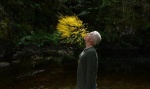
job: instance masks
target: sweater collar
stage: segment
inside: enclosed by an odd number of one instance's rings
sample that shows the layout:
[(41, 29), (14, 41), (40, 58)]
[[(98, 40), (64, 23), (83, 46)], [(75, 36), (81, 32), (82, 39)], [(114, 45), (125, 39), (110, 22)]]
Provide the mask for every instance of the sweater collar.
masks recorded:
[(84, 49), (85, 50), (87, 50), (94, 47), (92, 46), (89, 47)]

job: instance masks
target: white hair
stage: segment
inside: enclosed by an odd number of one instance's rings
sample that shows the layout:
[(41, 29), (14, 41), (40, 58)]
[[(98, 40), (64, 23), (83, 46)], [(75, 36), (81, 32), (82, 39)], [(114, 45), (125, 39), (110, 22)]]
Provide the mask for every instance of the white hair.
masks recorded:
[(92, 31), (93, 35), (94, 43), (94, 45), (97, 45), (101, 40), (101, 36), (99, 32), (97, 31)]

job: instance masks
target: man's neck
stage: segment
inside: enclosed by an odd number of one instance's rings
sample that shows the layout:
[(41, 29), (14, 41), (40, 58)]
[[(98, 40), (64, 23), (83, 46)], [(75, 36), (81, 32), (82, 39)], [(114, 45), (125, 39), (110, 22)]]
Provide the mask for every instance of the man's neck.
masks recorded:
[(86, 49), (92, 47), (94, 45), (88, 44), (86, 44)]

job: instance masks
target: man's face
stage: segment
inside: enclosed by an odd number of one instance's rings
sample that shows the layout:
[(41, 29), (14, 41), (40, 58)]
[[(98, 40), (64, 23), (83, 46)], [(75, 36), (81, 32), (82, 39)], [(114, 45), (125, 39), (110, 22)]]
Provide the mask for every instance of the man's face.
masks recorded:
[(93, 32), (91, 32), (87, 34), (84, 38), (85, 42), (89, 42), (93, 40)]

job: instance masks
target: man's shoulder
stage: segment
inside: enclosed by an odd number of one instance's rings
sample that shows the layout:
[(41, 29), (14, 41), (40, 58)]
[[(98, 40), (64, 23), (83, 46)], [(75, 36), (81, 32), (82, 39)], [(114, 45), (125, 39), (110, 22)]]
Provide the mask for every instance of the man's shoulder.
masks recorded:
[(90, 47), (88, 51), (91, 52), (95, 52), (96, 51), (95, 47), (91, 47), (91, 49)]
[(92, 47), (87, 50), (86, 51), (87, 54), (94, 53), (96, 53), (96, 49), (93, 47)]

